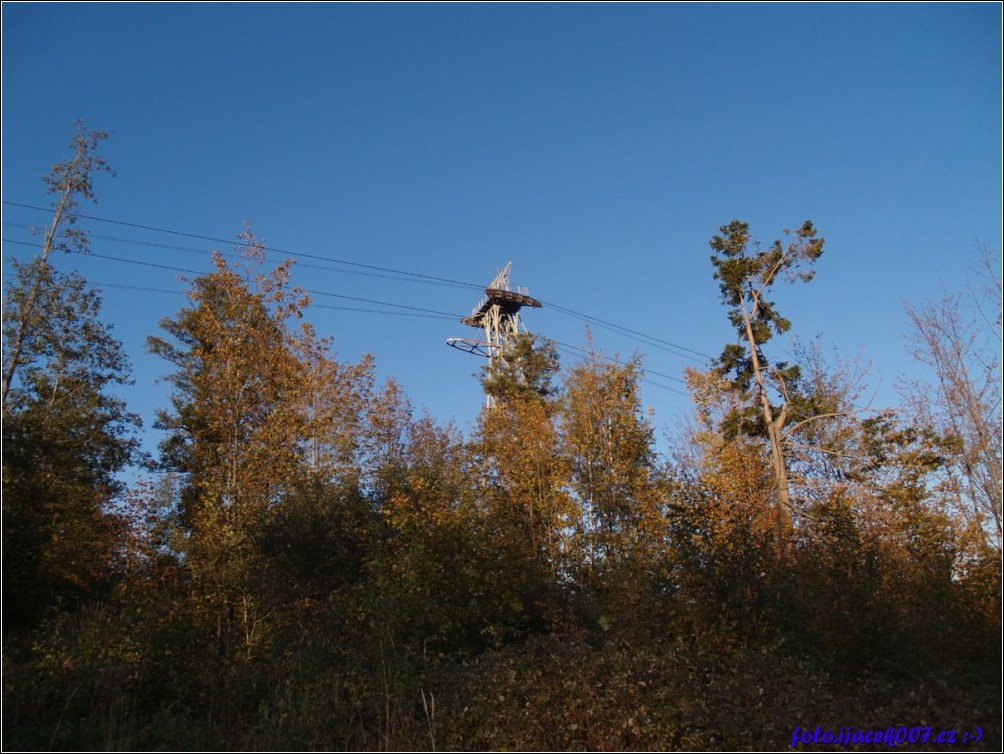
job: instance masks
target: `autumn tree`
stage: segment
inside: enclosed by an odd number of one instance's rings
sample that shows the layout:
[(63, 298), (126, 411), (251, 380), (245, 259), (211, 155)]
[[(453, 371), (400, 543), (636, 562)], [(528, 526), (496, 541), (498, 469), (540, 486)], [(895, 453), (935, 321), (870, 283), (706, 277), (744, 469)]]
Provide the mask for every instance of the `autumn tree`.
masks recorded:
[(387, 566), (399, 612), (404, 640), (426, 654), (472, 653), (483, 648), (486, 638), (482, 633), (486, 626), (498, 623), (501, 618), (495, 594), (484, 588), (486, 574), (497, 568), (499, 553), (483, 540), (485, 519), (475, 503), (477, 494), (468, 448), (461, 434), (452, 426), (440, 427), (427, 415), (410, 423), (407, 432), (407, 462), (400, 470), (397, 484), (391, 496), (382, 502), (380, 511), (388, 531)]
[(330, 343), (316, 338), (310, 329), (310, 336), (301, 344), (305, 350), (297, 355), (307, 371), (303, 409), (307, 422), (307, 434), (306, 461), (312, 477), (341, 484), (356, 485), (361, 483), (367, 461), (367, 413), (374, 399), (374, 363), (371, 355), (365, 355), (358, 364), (339, 363), (330, 349)]
[(774, 303), (767, 298), (782, 275), (790, 281), (808, 282), (814, 275), (813, 265), (823, 252), (824, 240), (817, 237), (816, 227), (808, 220), (794, 232), (786, 231), (784, 241), (776, 240), (765, 250), (751, 237), (747, 223), (735, 219), (711, 239), (710, 245), (714, 252), (711, 258), (720, 287), (722, 302), (730, 307), (727, 317), (739, 336), (739, 342), (726, 346), (717, 361), (717, 369), (723, 375), (730, 375), (733, 388), (750, 397), (750, 403), (727, 417), (729, 434), (759, 434), (767, 437), (770, 445), (771, 463), (777, 500), (783, 508), (793, 509), (788, 474), (788, 466), (782, 433), (791, 413), (793, 401), (793, 384), (799, 377), (798, 367), (781, 362), (773, 363), (766, 358), (762, 347), (776, 334), (784, 334), (792, 324), (778, 312)]
[(682, 430), (671, 471), (666, 513), (673, 564), (665, 589), (676, 597), (677, 623), (723, 643), (738, 637), (763, 637), (779, 630), (786, 596), (785, 584), (791, 559), (777, 554), (787, 551), (789, 531), (778, 526), (778, 511), (772, 500), (774, 487), (772, 469), (756, 437), (729, 433), (729, 419), (747, 408), (746, 399), (719, 370), (700, 371), (689, 367), (684, 373), (695, 409), (692, 421)]
[(847, 359), (837, 355), (832, 359), (826, 358), (819, 339), (806, 343), (793, 339), (793, 357), (799, 368), (798, 378), (789, 387), (791, 406), (787, 424), (781, 434), (788, 464), (789, 480), (805, 503), (820, 502), (847, 485), (853, 470), (861, 459), (861, 446), (865, 432), (863, 421), (882, 414), (884, 409), (872, 407), (870, 399), (866, 396), (868, 368), (856, 359)]
[(368, 497), (368, 413), (373, 402), (373, 359), (366, 355), (357, 365), (338, 362), (328, 340), (316, 338), (311, 327), (305, 324), (294, 351), (302, 372), (299, 393), (287, 395), (286, 400), (300, 403), (302, 462), (290, 466), (279, 501), (273, 506), (260, 538), (261, 549), (278, 571), (272, 591), (282, 593), (288, 601), (304, 598), (319, 601), (361, 579), (372, 533), (374, 512)]
[(999, 265), (992, 262), (985, 247), (982, 254), (984, 286), (973, 286), (964, 294), (946, 294), (942, 300), (917, 307), (907, 304), (907, 310), (913, 327), (912, 348), (915, 359), (931, 369), (934, 379), (930, 382), (915, 380), (904, 385), (904, 397), (917, 423), (935, 428), (943, 435), (955, 439), (956, 443), (948, 459), (947, 469), (955, 483), (959, 512), (968, 520), (985, 529), (999, 550), (1002, 540), (1002, 426), (1001, 403), (1001, 295)]
[(532, 335), (520, 334), (484, 373), (483, 387), (494, 399), (493, 405), (482, 412), (471, 446), (479, 502), (488, 534), (484, 544), (498, 553), (498, 565), (486, 573), (487, 587), (507, 604), (509, 621), (515, 625), (542, 627), (545, 609), (552, 590), (567, 527), (572, 522), (573, 508), (567, 491), (569, 468), (560, 451), (557, 396), (560, 388), (553, 382), (559, 368), (555, 346), (546, 340), (539, 343)]
[(257, 641), (261, 608), (254, 596), (263, 574), (258, 534), (302, 469), (308, 435), (303, 394), (307, 373), (296, 352), (310, 331), (293, 327), (307, 302), (306, 295), (289, 285), (290, 261), (267, 273), (259, 271), (264, 261), (264, 247), (246, 230), (240, 237), (240, 260), (230, 266), (219, 252), (213, 254), (214, 271), (190, 281), (189, 304), (174, 317), (161, 321), (167, 337), (150, 337), (148, 347), (177, 368), (168, 379), (174, 387), (171, 410), (158, 412), (158, 424), (169, 433), (161, 445), (164, 467), (186, 475), (180, 502), (182, 521), (189, 531), (185, 561), (200, 589), (216, 610), (217, 635), (222, 649), (239, 646), (249, 654)]
[(140, 422), (113, 391), (128, 380), (128, 362), (109, 326), (100, 320), (101, 297), (77, 273), (61, 274), (39, 257), (28, 263), (13, 261), (14, 279), (7, 288), (4, 305), (4, 354), (19, 359), (19, 370), (5, 366), (12, 377), (3, 427), (3, 508), (5, 627), (24, 625), (37, 617), (45, 606), (60, 601), (70, 607), (112, 570), (118, 553), (107, 508), (121, 489), (117, 475), (134, 457), (138, 444), (131, 434)]
[(77, 121), (75, 132), (69, 144), (74, 156), (68, 161), (55, 164), (44, 180), (49, 194), (53, 195), (53, 216), (44, 235), (41, 254), (38, 264), (31, 268), (35, 276), (30, 280), (18, 310), (10, 313), (13, 319), (5, 319), (5, 337), (10, 339), (5, 343), (2, 384), (2, 415), (6, 417), (9, 393), (15, 380), (15, 376), (25, 357), (26, 340), (32, 337), (31, 328), (37, 321), (35, 310), (43, 293), (49, 266), (49, 256), (53, 250), (82, 252), (88, 249), (87, 232), (75, 226), (78, 219), (76, 211), (80, 199), (94, 201), (93, 174), (102, 171), (113, 172), (97, 151), (100, 142), (109, 137), (105, 131), (86, 131), (83, 121)]
[[(871, 639), (888, 656), (920, 666), (960, 660), (964, 654), (975, 655), (972, 646), (962, 649), (977, 635), (984, 649), (992, 645), (985, 640), (996, 633), (994, 642), (999, 649), (999, 554), (985, 553), (983, 536), (974, 541), (970, 527), (954, 512), (945, 474), (958, 440), (932, 426), (916, 426), (908, 417), (889, 411), (864, 420), (859, 462), (851, 470), (846, 498), (851, 504), (864, 547), (869, 550), (877, 571), (870, 588), (874, 598), (883, 608), (883, 620), (871, 620)], [(971, 578), (988, 564), (998, 573), (997, 588), (990, 592), (969, 593), (981, 577)]]
[(389, 500), (398, 489), (407, 463), (409, 433), (414, 420), (414, 408), (400, 384), (392, 378), (388, 378), (380, 391), (374, 394), (365, 409), (365, 424), (362, 436), (366, 475), (363, 480), (369, 496), (377, 507)]
[(663, 547), (661, 505), (664, 492), (653, 446), (653, 428), (642, 409), (639, 389), (640, 361), (637, 357), (624, 362), (604, 357), (591, 347), (584, 358), (571, 366), (565, 377), (561, 419), (562, 450), (570, 466), (572, 495), (578, 506), (577, 541), (582, 577), (587, 586), (596, 579), (605, 590), (615, 586), (617, 592), (636, 591)]

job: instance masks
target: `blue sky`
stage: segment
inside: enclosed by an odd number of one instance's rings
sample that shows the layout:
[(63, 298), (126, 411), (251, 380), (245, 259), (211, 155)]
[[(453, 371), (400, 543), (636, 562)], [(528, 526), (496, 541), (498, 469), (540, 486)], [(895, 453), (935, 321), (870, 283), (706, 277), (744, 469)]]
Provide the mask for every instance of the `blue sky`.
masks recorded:
[[(101, 150), (118, 174), (95, 181), (99, 203), (81, 211), (105, 219), (223, 239), (236, 237), (246, 219), (264, 242), (278, 248), (484, 285), (511, 259), (514, 281), (540, 299), (713, 356), (733, 337), (712, 276), (708, 240), (723, 223), (742, 218), (765, 244), (811, 217), (828, 243), (813, 283), (777, 289), (775, 300), (799, 337), (873, 364), (877, 403), (893, 404), (897, 377), (918, 372), (907, 356), (905, 301), (917, 303), (963, 287), (976, 240), (1001, 250), (1001, 4), (768, 4), (39, 4), (3, 3), (2, 200), (46, 206), (42, 175), (64, 157), (74, 120), (113, 133)], [(416, 405), (466, 428), (480, 409), (479, 360), (446, 347), (447, 337), (475, 334), (454, 320), (317, 308), (310, 317), (347, 361), (372, 352), (381, 375), (398, 378)], [(180, 294), (106, 287), (104, 312), (131, 355), (136, 383), (126, 396), (149, 426), (155, 408), (167, 404), (166, 365), (145, 353), (145, 338), (184, 303)], [(478, 290), (358, 274), (364, 268), (327, 264), (295, 271), (295, 282), (314, 290), (465, 315), (479, 299)], [(208, 271), (210, 249), (224, 244), (89, 220), (94, 253)], [(690, 361), (679, 353), (593, 324), (594, 341), (608, 353), (642, 352), (653, 375), (643, 391), (660, 427), (671, 426), (689, 406), (677, 379)], [(182, 291), (173, 272), (98, 258), (60, 257), (60, 268), (75, 267), (96, 283)], [(547, 305), (525, 316), (531, 330), (570, 345), (583, 345), (585, 322)], [(24, 226), (44, 224), (45, 213), (4, 204), (4, 239), (32, 241)], [(317, 295), (317, 304), (387, 310), (382, 306)], [(5, 241), (4, 258), (29, 254), (29, 248)], [(768, 355), (783, 357), (788, 340), (772, 343)]]

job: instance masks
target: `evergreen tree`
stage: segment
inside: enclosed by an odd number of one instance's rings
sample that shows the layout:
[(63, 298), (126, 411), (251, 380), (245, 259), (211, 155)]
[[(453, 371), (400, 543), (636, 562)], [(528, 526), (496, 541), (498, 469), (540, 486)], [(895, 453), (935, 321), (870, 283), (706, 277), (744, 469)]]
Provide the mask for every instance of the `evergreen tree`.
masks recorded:
[(716, 365), (721, 375), (730, 375), (734, 388), (745, 394), (751, 394), (751, 402), (744, 410), (731, 413), (727, 418), (729, 434), (743, 433), (764, 435), (769, 439), (776, 494), (780, 505), (791, 510), (792, 505), (782, 431), (789, 418), (799, 369), (780, 362), (771, 365), (761, 349), (775, 334), (782, 334), (790, 329), (790, 321), (781, 316), (767, 296), (780, 276), (807, 283), (815, 275), (812, 266), (822, 253), (824, 244), (811, 221), (807, 221), (795, 232), (786, 231), (787, 243), (777, 240), (763, 251), (750, 235), (747, 223), (735, 219), (710, 240), (714, 253), (711, 258), (720, 287), (722, 302), (730, 307), (727, 317), (739, 336), (739, 342), (725, 347)]
[(547, 339), (539, 340), (530, 333), (520, 333), (482, 370), (481, 381), (486, 394), (497, 400), (530, 399), (541, 401), (553, 401), (558, 392), (554, 379), (559, 370), (559, 362), (555, 344)]

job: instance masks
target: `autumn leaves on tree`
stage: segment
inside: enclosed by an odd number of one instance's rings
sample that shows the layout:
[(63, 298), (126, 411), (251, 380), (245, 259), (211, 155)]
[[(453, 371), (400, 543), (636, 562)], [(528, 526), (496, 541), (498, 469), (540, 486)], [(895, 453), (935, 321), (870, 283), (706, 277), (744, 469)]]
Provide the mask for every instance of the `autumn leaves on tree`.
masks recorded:
[[(825, 245), (810, 221), (762, 250), (744, 222), (732, 221), (711, 238), (713, 273), (737, 337), (705, 371), (687, 370), (694, 417), (663, 456), (641, 397), (642, 358), (609, 358), (591, 343), (582, 359), (562, 366), (548, 339), (521, 334), (481, 377), (491, 401), (468, 432), (417, 411), (394, 379), (377, 386), (372, 357), (344, 364), (309, 324), (309, 298), (292, 284), (292, 262), (268, 268), (265, 246), (245, 227), (233, 256), (213, 253), (211, 271), (188, 281), (187, 301), (147, 343), (170, 366), (171, 399), (156, 419), (163, 436), (153, 481), (124, 486), (119, 474), (136, 460), (136, 422), (114, 390), (129, 377), (125, 353), (100, 318), (100, 299), (79, 275), (56, 272), (47, 254), (64, 243), (75, 198), (92, 198), (90, 173), (105, 166), (93, 152), (103, 135), (79, 133), (72, 161), (52, 173), (56, 211), (43, 254), (31, 264), (14, 264), (4, 302), (4, 635), (12, 675), (5, 674), (6, 732), (27, 748), (106, 746), (129, 720), (121, 748), (519, 748), (521, 727), (499, 723), (505, 714), (524, 715), (530, 700), (566, 700), (533, 708), (541, 741), (596, 748), (671, 748), (686, 744), (749, 748), (751, 740), (709, 714), (708, 698), (743, 716), (741, 731), (775, 732), (777, 714), (812, 706), (835, 718), (867, 706), (864, 691), (910, 685), (974, 708), (1000, 680), (984, 676), (1000, 649), (1000, 287), (980, 291), (974, 317), (957, 297), (910, 312), (916, 326), (916, 354), (937, 376), (896, 412), (859, 406), (864, 375), (854, 364), (827, 365), (818, 346), (796, 347), (788, 363), (770, 354), (791, 326), (777, 305), (781, 281), (810, 282)], [(766, 667), (793, 671), (770, 695), (762, 692)], [(904, 719), (924, 710), (908, 700), (892, 709)], [(971, 696), (957, 678), (978, 679)]]

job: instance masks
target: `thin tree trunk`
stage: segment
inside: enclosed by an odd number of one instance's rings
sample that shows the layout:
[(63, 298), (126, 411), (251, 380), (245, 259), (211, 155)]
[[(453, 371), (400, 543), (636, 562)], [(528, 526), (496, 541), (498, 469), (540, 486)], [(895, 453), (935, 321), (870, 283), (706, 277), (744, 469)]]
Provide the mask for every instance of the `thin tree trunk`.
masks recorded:
[[(10, 351), (10, 359), (2, 379), (2, 397), (0, 397), (0, 416), (6, 417), (9, 391), (21, 362), (24, 343), (35, 307), (39, 296), (48, 258), (54, 245), (54, 240), (66, 206), (72, 192), (70, 181), (67, 181), (61, 190), (59, 203), (44, 239), (41, 263), (27, 300), (22, 307), (17, 320), (14, 343)], [(73, 175), (84, 156), (86, 145), (81, 141), (76, 155), (69, 169), (69, 175)]]
[(21, 308), (17, 321), (17, 327), (13, 345), (10, 354), (10, 360), (3, 376), (2, 391), (2, 416), (6, 415), (9, 390), (21, 361), (24, 343), (32, 316), (39, 296), (48, 258), (54, 243), (55, 232), (61, 220), (64, 207), (69, 195), (68, 191), (64, 191), (50, 227), (46, 233), (40, 265), (38, 269), (27, 300)]
[[(771, 446), (772, 468), (778, 493), (778, 503), (789, 510), (793, 509), (782, 442), (781, 431), (787, 418), (787, 402), (782, 408), (776, 418), (773, 414), (767, 394), (757, 350), (757, 344), (752, 330), (751, 317), (743, 299), (742, 306), (745, 328), (750, 350), (751, 360), (758, 389), (761, 408)], [(758, 300), (754, 296), (754, 308)]]

